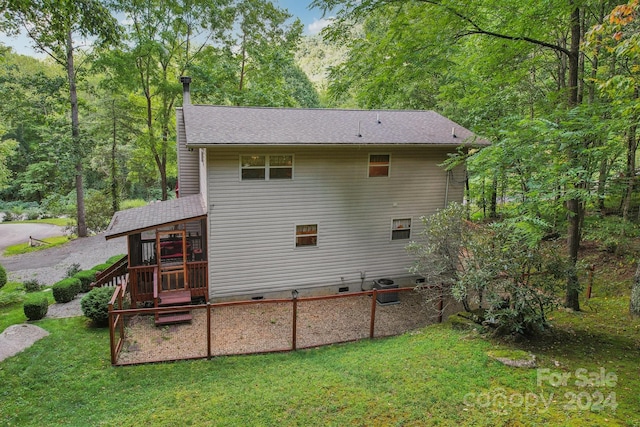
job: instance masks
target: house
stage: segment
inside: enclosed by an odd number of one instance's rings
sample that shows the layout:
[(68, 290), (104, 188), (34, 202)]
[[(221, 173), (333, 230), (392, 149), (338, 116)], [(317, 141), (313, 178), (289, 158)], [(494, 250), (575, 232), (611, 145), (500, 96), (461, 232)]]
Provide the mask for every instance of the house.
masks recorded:
[(460, 147), (488, 144), (458, 124), (432, 111), (379, 111), (237, 107), (190, 104), (189, 77), (183, 77), (184, 106), (177, 109), (177, 140), (180, 198), (116, 213), (106, 233), (106, 239), (127, 235), (129, 243), (128, 265), (133, 297), (138, 302), (153, 298), (153, 294), (185, 289), (185, 281), (193, 297), (217, 300), (290, 295), (293, 289), (303, 294), (370, 290), (374, 279), (389, 278), (402, 285), (416, 282), (408, 270), (412, 261), (404, 247), (423, 229), (420, 219), (453, 201), (463, 201), (466, 174), (463, 166), (448, 172), (440, 165)]

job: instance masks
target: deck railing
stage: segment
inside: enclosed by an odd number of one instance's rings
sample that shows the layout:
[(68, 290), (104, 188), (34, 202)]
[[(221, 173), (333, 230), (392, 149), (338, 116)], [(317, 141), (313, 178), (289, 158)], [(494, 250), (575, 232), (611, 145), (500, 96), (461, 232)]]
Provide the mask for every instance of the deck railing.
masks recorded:
[[(145, 265), (143, 266), (129, 267), (130, 291), (133, 305), (147, 301), (154, 301), (154, 272), (158, 266), (154, 265)], [(208, 299), (208, 265), (207, 261), (195, 261), (187, 263), (189, 283), (187, 287), (191, 292), (192, 298), (204, 298), (206, 302)]]

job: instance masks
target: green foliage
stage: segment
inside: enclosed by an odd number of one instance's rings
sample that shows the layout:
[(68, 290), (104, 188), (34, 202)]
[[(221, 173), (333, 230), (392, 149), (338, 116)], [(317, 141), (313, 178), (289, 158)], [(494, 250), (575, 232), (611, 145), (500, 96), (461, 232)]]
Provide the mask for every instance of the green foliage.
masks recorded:
[(3, 289), (0, 293), (0, 307), (10, 306), (14, 304), (22, 302), (24, 298), (23, 292), (16, 290), (8, 291)]
[(65, 277), (69, 278), (74, 276), (77, 273), (81, 271), (81, 267), (79, 263), (71, 263), (67, 268), (65, 273)]
[(598, 247), (602, 250), (620, 255), (628, 251), (631, 247), (634, 239), (640, 237), (640, 226), (632, 222), (623, 220), (616, 216), (587, 216), (584, 221), (584, 228), (583, 239), (598, 242)]
[(37, 279), (28, 279), (30, 280), (26, 280), (23, 284), (24, 288), (27, 293), (31, 293), (40, 291), (42, 288), (42, 286)]
[(2, 288), (7, 282), (7, 275), (6, 270), (1, 264), (0, 267), (0, 288)]
[(107, 228), (114, 213), (112, 209), (111, 201), (104, 193), (97, 191), (90, 191), (85, 198), (85, 209), (87, 226), (93, 231), (97, 233), (102, 231)]
[(92, 320), (95, 325), (104, 327), (108, 325), (108, 304), (113, 295), (114, 289), (109, 287), (93, 288), (89, 293), (84, 296), (81, 301), (81, 307), (84, 315)]
[(54, 298), (57, 303), (64, 303), (72, 301), (75, 297), (80, 291), (82, 286), (81, 282), (78, 278), (69, 277), (58, 282), (53, 285), (52, 288)]
[(101, 272), (105, 270), (111, 266), (113, 264), (107, 263), (103, 263), (95, 266), (90, 270), (92, 270), (97, 273), (97, 272)]
[(47, 313), (48, 309), (48, 300), (46, 296), (40, 295), (34, 295), (27, 298), (24, 303), (23, 307), (24, 313), (28, 320), (39, 320), (45, 317)]
[(118, 254), (113, 256), (112, 256), (105, 261), (105, 263), (112, 265), (127, 255), (125, 254)]
[(120, 204), (120, 209), (123, 210), (139, 207), (145, 206), (149, 203), (143, 199), (125, 199), (127, 200), (123, 200)]
[(462, 206), (454, 204), (423, 220), (425, 228), (417, 241), (411, 243), (406, 249), (417, 259), (410, 271), (422, 275), (428, 284), (443, 284), (457, 300), (463, 302), (469, 312), (473, 306), (484, 311), (482, 321), (487, 325), (495, 328), (497, 334), (512, 333), (527, 334), (541, 332), (549, 325), (545, 314), (557, 304), (556, 294), (567, 270), (555, 246), (540, 244), (548, 225), (536, 217), (522, 217), (486, 225), (473, 224), (464, 220), (465, 212)]
[(90, 287), (95, 280), (96, 275), (96, 271), (90, 270), (84, 270), (80, 271), (73, 275), (73, 277), (80, 280), (81, 284), (81, 288), (80, 292), (89, 292), (91, 288)]

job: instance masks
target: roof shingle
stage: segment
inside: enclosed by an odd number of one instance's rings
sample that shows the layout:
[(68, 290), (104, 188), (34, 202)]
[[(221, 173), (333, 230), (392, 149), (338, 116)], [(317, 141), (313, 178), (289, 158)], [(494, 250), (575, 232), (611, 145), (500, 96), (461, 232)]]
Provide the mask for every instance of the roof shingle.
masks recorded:
[(378, 111), (364, 110), (310, 109), (217, 106), (207, 105), (184, 105), (183, 110), (187, 145), (192, 147), (218, 145), (331, 145), (335, 144), (356, 145), (391, 145), (395, 144), (456, 146), (473, 144), (488, 145), (487, 141), (476, 137), (472, 132), (433, 111), (401, 110), (382, 110)]
[(206, 216), (207, 212), (205, 203), (201, 195), (198, 194), (160, 202), (152, 203), (148, 205), (141, 207), (119, 211), (115, 213), (105, 234), (107, 240), (113, 238), (179, 222), (200, 217)]

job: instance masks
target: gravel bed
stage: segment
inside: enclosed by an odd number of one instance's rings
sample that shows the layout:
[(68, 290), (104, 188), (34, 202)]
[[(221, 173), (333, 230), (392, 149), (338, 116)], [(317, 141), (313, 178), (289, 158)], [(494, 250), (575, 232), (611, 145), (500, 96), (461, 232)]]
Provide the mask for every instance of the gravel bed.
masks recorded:
[[(215, 307), (212, 311), (212, 334), (211, 339), (212, 355), (244, 354), (290, 350), (292, 346), (292, 303), (272, 303), (265, 301), (248, 305)], [(192, 310), (192, 323), (156, 327), (153, 316), (132, 316), (125, 320), (125, 341), (118, 359), (119, 364), (142, 363), (159, 361), (206, 357), (207, 353), (206, 330), (206, 309)], [(314, 301), (298, 300), (296, 348), (312, 347), (367, 338), (370, 326), (371, 300), (369, 296), (354, 296), (342, 298)], [(397, 335), (437, 322), (436, 308), (423, 306), (423, 296), (414, 292), (400, 292), (400, 304), (376, 306), (375, 337)], [(445, 317), (461, 308), (449, 302), (445, 310)]]

